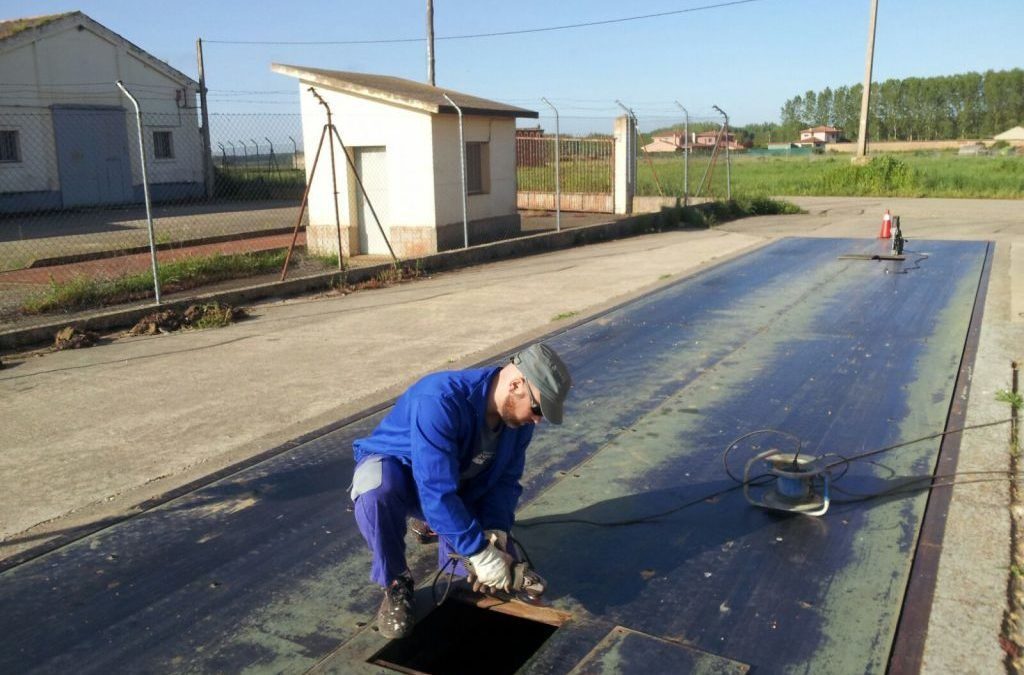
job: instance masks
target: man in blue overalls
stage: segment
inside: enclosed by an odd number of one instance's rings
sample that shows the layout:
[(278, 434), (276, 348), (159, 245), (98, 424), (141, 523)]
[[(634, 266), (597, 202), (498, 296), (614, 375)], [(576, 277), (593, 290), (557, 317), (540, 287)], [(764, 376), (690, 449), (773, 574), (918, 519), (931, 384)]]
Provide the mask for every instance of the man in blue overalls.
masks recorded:
[(511, 556), (506, 553), (507, 535), (513, 524), (525, 462), (525, 451), (533, 435), (534, 425), (544, 418), (554, 424), (562, 423), (563, 405), (572, 383), (567, 366), (551, 348), (541, 342), (515, 354), (505, 366), (442, 372), (426, 376), (406, 391), (370, 436), (354, 441), (356, 465), (351, 493), (357, 523), (373, 554), (371, 579), (384, 588), (384, 598), (377, 617), (380, 632), (391, 639), (408, 635), (413, 626), (413, 581), (406, 563), (404, 538), (408, 516), (425, 520), (439, 536), (439, 564), (444, 564), (452, 551), (471, 561), (476, 587), (487, 591), (511, 588)]

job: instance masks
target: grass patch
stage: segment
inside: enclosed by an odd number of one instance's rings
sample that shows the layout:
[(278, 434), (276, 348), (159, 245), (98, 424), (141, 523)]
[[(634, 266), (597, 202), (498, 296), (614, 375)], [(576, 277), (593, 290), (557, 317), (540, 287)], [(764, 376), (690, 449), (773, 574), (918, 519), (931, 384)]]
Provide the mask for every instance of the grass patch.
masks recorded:
[(578, 315), (580, 313), (577, 311), (570, 311), (557, 314), (552, 317), (551, 321), (558, 321), (570, 318)]
[[(79, 276), (65, 282), (51, 281), (46, 290), (27, 299), (21, 307), (23, 312), (33, 314), (76, 310), (118, 304), (153, 297), (152, 272), (125, 275), (111, 279)], [(158, 268), (162, 294), (189, 289), (222, 280), (248, 277), (281, 269), (286, 251), (265, 252), (197, 257), (166, 263)]]
[(269, 169), (262, 167), (222, 166), (214, 168), (214, 194), (216, 198), (251, 200), (278, 199), (301, 200), (305, 187), (305, 170), (287, 168)]
[(1020, 409), (1024, 404), (1024, 395), (1007, 390), (998, 390), (995, 395), (995, 400), (1001, 402), (1007, 403), (1014, 409)]
[(747, 196), (725, 201), (713, 202), (691, 206), (664, 207), (659, 213), (649, 215), (651, 229), (660, 231), (679, 227), (708, 228), (732, 220), (753, 216), (802, 213), (801, 209), (793, 203), (763, 196)]
[[(850, 155), (840, 154), (779, 157), (734, 154), (732, 158), (731, 179), (733, 195), (864, 196), (983, 198), (1024, 199), (1024, 155), (960, 156), (954, 151), (890, 153), (874, 156), (866, 166), (852, 166)], [(654, 159), (654, 165), (665, 193), (674, 196), (683, 195), (683, 169), (681, 157)], [(727, 193), (725, 164), (722, 158), (709, 177), (701, 196), (723, 196)], [(646, 160), (638, 163), (637, 195), (657, 195), (658, 191)], [(691, 157), (689, 178), (690, 196), (695, 195), (707, 167), (707, 157)]]

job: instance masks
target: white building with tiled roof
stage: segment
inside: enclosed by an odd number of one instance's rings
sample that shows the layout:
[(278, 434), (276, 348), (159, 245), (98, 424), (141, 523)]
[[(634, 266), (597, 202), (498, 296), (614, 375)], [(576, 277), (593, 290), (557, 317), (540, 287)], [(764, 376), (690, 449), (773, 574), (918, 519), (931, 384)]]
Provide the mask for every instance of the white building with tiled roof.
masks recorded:
[[(388, 243), (399, 257), (409, 257), (462, 247), (467, 233), (470, 245), (515, 236), (521, 231), (516, 203), (515, 119), (519, 117), (537, 118), (536, 112), (439, 87), (394, 77), (279, 64), (272, 64), (273, 71), (299, 79), (307, 179), (326, 121), (326, 110), (309, 89), (313, 88), (331, 109), (334, 124), (353, 162), (355, 174), (336, 145), (337, 208), (342, 254), (389, 254)], [(325, 144), (310, 190), (307, 244), (312, 252), (337, 254), (339, 238), (328, 151)], [(458, 106), (462, 110), (465, 151), (467, 225), (464, 229)], [(354, 176), (359, 175), (367, 194), (362, 191)]]
[(142, 104), (149, 179), (154, 200), (199, 196), (204, 193), (202, 149), (196, 105), (197, 82), (78, 11), (53, 15), (0, 21), (0, 212), (141, 202), (143, 193), (134, 108), (114, 84), (123, 80)]
[(842, 129), (829, 126), (817, 126), (800, 131), (800, 140), (795, 143), (799, 146), (806, 145), (812, 145), (816, 146), (825, 144), (838, 142), (842, 134)]

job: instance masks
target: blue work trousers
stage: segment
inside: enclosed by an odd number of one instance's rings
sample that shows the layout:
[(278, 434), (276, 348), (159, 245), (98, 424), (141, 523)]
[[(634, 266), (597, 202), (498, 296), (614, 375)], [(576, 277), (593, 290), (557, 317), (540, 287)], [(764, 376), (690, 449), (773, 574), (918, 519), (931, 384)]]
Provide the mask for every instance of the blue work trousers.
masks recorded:
[[(359, 530), (370, 548), (373, 558), (370, 579), (376, 583), (385, 587), (402, 574), (408, 571), (405, 541), (407, 519), (411, 517), (424, 520), (411, 467), (391, 456), (371, 455), (360, 461), (355, 470), (351, 495), (354, 502), (354, 513)], [(454, 551), (443, 537), (439, 537), (438, 564), (443, 567), (450, 559), (448, 554)], [(465, 567), (459, 563), (455, 574), (466, 576)]]

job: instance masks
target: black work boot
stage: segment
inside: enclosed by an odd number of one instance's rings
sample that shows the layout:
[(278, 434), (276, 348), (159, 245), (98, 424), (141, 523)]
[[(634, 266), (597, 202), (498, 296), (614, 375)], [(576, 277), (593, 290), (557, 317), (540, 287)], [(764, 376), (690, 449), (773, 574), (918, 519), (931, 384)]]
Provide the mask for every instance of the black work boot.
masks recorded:
[(426, 522), (415, 518), (409, 518), (409, 527), (417, 537), (420, 543), (426, 544), (437, 541), (437, 534)]
[(384, 589), (384, 598), (378, 612), (377, 618), (379, 631), (384, 637), (391, 639), (403, 638), (410, 634), (414, 625), (413, 604), (413, 579), (406, 573), (391, 582), (390, 586)]

